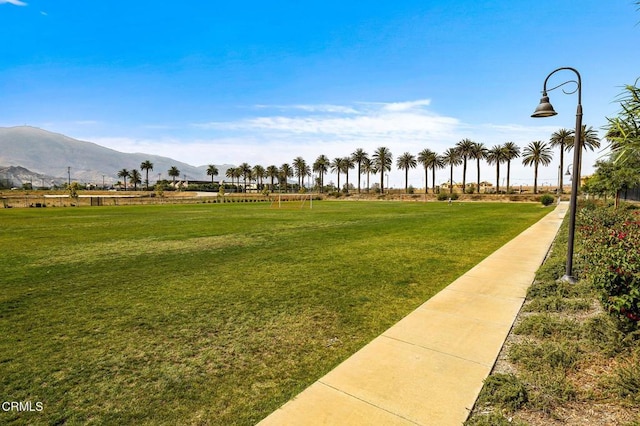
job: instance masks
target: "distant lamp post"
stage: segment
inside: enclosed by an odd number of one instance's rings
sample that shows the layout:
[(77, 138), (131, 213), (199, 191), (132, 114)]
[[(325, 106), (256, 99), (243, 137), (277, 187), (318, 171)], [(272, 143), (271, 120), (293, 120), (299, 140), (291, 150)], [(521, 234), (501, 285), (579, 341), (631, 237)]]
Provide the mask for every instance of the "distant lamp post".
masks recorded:
[(571, 180), (571, 171), (570, 171), (572, 164), (570, 164), (567, 168), (566, 173), (565, 171), (565, 176), (569, 176), (569, 180)]
[[(581, 77), (579, 73), (576, 69), (569, 67), (561, 67), (551, 72), (544, 81), (542, 96), (540, 103), (531, 116), (535, 118), (553, 116), (557, 114), (550, 102), (546, 92), (554, 90), (569, 83), (575, 83), (577, 86), (575, 90), (569, 92), (562, 90), (566, 94), (578, 93), (578, 100), (576, 117), (573, 169), (572, 180), (572, 186), (570, 200), (570, 215), (567, 258), (565, 275), (560, 280), (572, 283), (577, 281), (573, 274), (573, 261), (575, 230), (575, 224), (577, 209), (577, 196), (579, 188), (580, 178), (581, 133), (582, 121), (581, 86)], [(547, 89), (547, 82), (552, 75), (561, 70), (568, 70), (573, 72), (577, 75), (577, 80), (568, 80), (561, 84), (550, 89)]]

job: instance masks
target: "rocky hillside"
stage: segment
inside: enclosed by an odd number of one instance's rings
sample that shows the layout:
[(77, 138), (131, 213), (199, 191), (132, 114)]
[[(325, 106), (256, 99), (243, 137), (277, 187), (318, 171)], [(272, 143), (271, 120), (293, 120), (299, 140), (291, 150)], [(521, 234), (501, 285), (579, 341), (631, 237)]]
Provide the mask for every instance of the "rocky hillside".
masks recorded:
[(0, 188), (5, 188), (20, 187), (24, 184), (31, 184), (33, 188), (38, 188), (47, 187), (55, 185), (60, 185), (66, 182), (66, 180), (49, 175), (34, 172), (19, 166), (12, 166), (6, 167), (0, 166)]
[[(118, 179), (117, 172), (123, 169), (139, 169), (142, 162), (149, 160), (154, 166), (149, 175), (152, 182), (160, 172), (167, 179), (167, 170), (174, 166), (190, 180), (209, 180), (206, 174), (206, 166), (197, 167), (165, 157), (141, 153), (123, 153), (90, 142), (77, 140), (67, 136), (28, 126), (0, 128), (0, 168), (15, 169), (7, 171), (8, 175), (0, 175), (4, 179), (13, 179), (13, 186), (19, 186), (30, 181), (35, 186), (39, 186), (43, 178), (48, 187), (47, 181), (66, 182), (70, 171), (71, 180), (101, 185), (103, 181), (107, 184), (115, 183)], [(222, 177), (230, 165), (217, 166)]]

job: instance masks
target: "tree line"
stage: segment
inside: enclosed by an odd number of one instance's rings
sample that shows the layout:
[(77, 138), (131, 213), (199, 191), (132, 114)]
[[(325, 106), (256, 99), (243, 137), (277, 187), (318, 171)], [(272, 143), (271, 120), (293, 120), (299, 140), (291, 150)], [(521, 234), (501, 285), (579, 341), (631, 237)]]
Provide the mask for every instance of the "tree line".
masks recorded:
[[(500, 193), (500, 172), (502, 164), (506, 164), (506, 193), (511, 192), (510, 179), (511, 161), (521, 157), (523, 165), (534, 167), (534, 181), (533, 192), (537, 194), (539, 166), (549, 166), (553, 158), (552, 148), (560, 148), (560, 170), (564, 169), (564, 153), (573, 150), (575, 138), (573, 130), (560, 129), (552, 134), (548, 142), (538, 141), (531, 142), (522, 149), (513, 142), (508, 142), (488, 148), (482, 143), (465, 138), (440, 154), (426, 148), (416, 155), (406, 152), (397, 157), (395, 164), (398, 170), (404, 171), (405, 181), (404, 191), (409, 192), (408, 179), (409, 170), (415, 168), (420, 164), (424, 169), (425, 192), (429, 191), (429, 172), (431, 172), (431, 192), (436, 193), (435, 174), (437, 169), (449, 168), (449, 193), (453, 192), (453, 168), (462, 165), (462, 187), (464, 192), (479, 192), (481, 184), (480, 165), (482, 161), (496, 166), (496, 192)], [(314, 184), (322, 193), (325, 188), (324, 178), (329, 172), (337, 174), (337, 190), (341, 189), (341, 176), (345, 177), (344, 191), (350, 191), (349, 171), (357, 168), (357, 193), (362, 191), (362, 177), (366, 175), (366, 188), (370, 188), (371, 177), (379, 176), (379, 188), (381, 193), (385, 193), (384, 174), (391, 171), (393, 166), (393, 155), (388, 147), (378, 147), (371, 156), (360, 147), (348, 156), (330, 159), (325, 155), (319, 155), (311, 165), (303, 157), (296, 157), (291, 164), (285, 162), (280, 166), (272, 165), (265, 167), (258, 165), (251, 166), (246, 162), (226, 170), (225, 177), (231, 180), (231, 184), (241, 188), (240, 179), (246, 192), (247, 182), (256, 182), (258, 188), (265, 188), (265, 181), (273, 192), (277, 184), (279, 189), (289, 190), (288, 179), (297, 177), (297, 188), (305, 188), (305, 179), (310, 179), (313, 173), (318, 174)], [(592, 151), (600, 146), (600, 141), (594, 128), (582, 125), (582, 140), (584, 148)], [(116, 176), (123, 179), (123, 186), (126, 191), (128, 179), (136, 191), (138, 185), (142, 183), (141, 174), (137, 169), (130, 170), (121, 169)], [(467, 184), (467, 168), (474, 160), (476, 167), (476, 184)], [(145, 161), (140, 164), (140, 169), (146, 172), (145, 187), (149, 188), (148, 174), (153, 168), (153, 163)], [(214, 177), (219, 175), (219, 169), (214, 165), (208, 165), (206, 172), (214, 185)], [(174, 166), (167, 171), (174, 183), (181, 172)], [(559, 190), (562, 190), (562, 173), (560, 173)]]

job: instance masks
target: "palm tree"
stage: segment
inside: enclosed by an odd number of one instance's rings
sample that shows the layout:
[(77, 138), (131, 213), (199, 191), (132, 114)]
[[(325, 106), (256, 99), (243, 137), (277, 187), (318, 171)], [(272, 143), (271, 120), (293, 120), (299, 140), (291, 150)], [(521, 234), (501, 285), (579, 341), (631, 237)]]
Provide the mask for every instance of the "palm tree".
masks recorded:
[(234, 185), (234, 181), (236, 170), (237, 169), (233, 167), (229, 167), (226, 171), (224, 176), (230, 179), (231, 179), (231, 183), (232, 187)]
[(470, 153), (470, 158), (476, 159), (477, 163), (477, 193), (480, 193), (480, 161), (486, 158), (487, 152), (487, 148), (481, 143), (474, 142), (472, 149)]
[(462, 164), (462, 159), (458, 149), (454, 148), (448, 148), (442, 156), (442, 160), (444, 165), (450, 165), (450, 170), (449, 191), (451, 195), (453, 192), (453, 167)]
[(263, 189), (263, 178), (265, 177), (266, 173), (265, 169), (263, 166), (259, 165), (255, 165), (252, 169), (252, 175), (253, 179), (255, 179), (259, 189)]
[(214, 183), (214, 176), (218, 176), (219, 172), (218, 168), (214, 165), (210, 164), (211, 165), (208, 165), (206, 172), (208, 176), (211, 176), (211, 180), (212, 186)]
[(319, 174), (320, 192), (323, 192), (324, 184), (324, 176), (328, 171), (330, 164), (330, 160), (324, 155), (319, 155), (313, 165), (313, 171)]
[(370, 188), (370, 175), (371, 173), (375, 173), (375, 168), (374, 168), (372, 160), (368, 157), (366, 157), (362, 162), (362, 172), (367, 174), (367, 192), (369, 192)]
[(126, 169), (121, 169), (117, 174), (118, 177), (123, 178), (124, 185), (124, 189), (126, 192), (127, 188), (127, 179), (130, 175), (130, 172)]
[(306, 166), (307, 166), (306, 162), (303, 158), (299, 156), (294, 159), (293, 162), (294, 173), (295, 175), (298, 179), (298, 187), (301, 188), (305, 171)]
[(311, 171), (311, 167), (308, 165), (306, 163), (303, 169), (303, 170), (301, 182), (302, 182), (302, 187), (305, 187), (304, 180), (305, 177), (309, 177), (310, 178), (312, 174)]
[(463, 192), (466, 191), (466, 177), (467, 163), (467, 159), (470, 158), (474, 147), (474, 142), (469, 139), (463, 139), (457, 143), (455, 147), (458, 151), (462, 160), (463, 164), (463, 178), (462, 182)]
[(243, 175), (243, 171), (241, 167), (236, 167), (232, 169), (234, 170), (233, 171), (232, 182), (234, 177), (236, 180), (236, 190), (237, 192), (240, 188), (240, 177), (244, 176)]
[(278, 167), (274, 165), (271, 165), (267, 167), (266, 172), (266, 177), (270, 178), (270, 185), (271, 191), (274, 191), (274, 179), (278, 178), (279, 176), (279, 171)]
[(375, 168), (380, 174), (380, 183), (381, 193), (384, 193), (384, 171), (391, 171), (393, 156), (389, 149), (384, 147), (377, 148), (372, 157), (373, 163)]
[(293, 177), (293, 170), (289, 164), (284, 162), (280, 168), (279, 176), (280, 180), (280, 181), (284, 183), (284, 188), (286, 193), (287, 191), (287, 180), (289, 177)]
[(130, 183), (134, 183), (134, 191), (137, 191), (137, 184), (141, 183), (141, 176), (140, 172), (136, 169), (133, 169), (130, 173)]
[[(625, 166), (631, 162), (636, 161), (640, 154), (640, 88), (638, 85), (640, 78), (633, 84), (629, 84), (625, 85), (624, 90), (619, 97), (620, 106), (621, 108), (616, 117), (612, 118), (607, 117), (606, 137), (610, 144), (612, 158), (618, 163)], [(640, 5), (640, 1), (636, 1), (636, 4)]]
[(346, 191), (348, 194), (349, 190), (349, 170), (354, 168), (355, 164), (351, 157), (344, 157), (342, 160), (342, 167), (344, 174), (345, 172), (346, 180)]
[(428, 149), (425, 149), (419, 153), (418, 158), (418, 162), (424, 165), (425, 171), (425, 193), (427, 193), (428, 183), (428, 169), (432, 169), (432, 193), (435, 193), (435, 173), (436, 169), (444, 168), (444, 163), (441, 157), (434, 152)]
[(417, 160), (419, 163), (423, 165), (425, 173), (425, 194), (428, 193), (428, 171), (430, 167), (429, 163), (431, 157), (436, 155), (435, 152), (428, 149), (424, 149), (418, 153)]
[(550, 146), (540, 141), (535, 141), (528, 144), (523, 151), (523, 165), (528, 166), (534, 165), (534, 194), (537, 194), (537, 185), (538, 169), (539, 163), (546, 167), (552, 161), (552, 150)]
[(486, 159), (489, 165), (496, 164), (496, 193), (500, 192), (499, 186), (500, 176), (500, 164), (507, 161), (507, 153), (505, 148), (501, 145), (496, 145), (487, 151)]
[(149, 174), (149, 170), (153, 170), (153, 163), (151, 163), (148, 159), (140, 164), (140, 169), (145, 171), (146, 172), (145, 183), (146, 189), (148, 192), (149, 188), (149, 177), (148, 179)]
[(175, 166), (172, 166), (168, 171), (168, 175), (173, 178), (173, 184), (175, 185), (176, 178), (179, 177), (180, 173), (179, 169)]
[[(587, 129), (586, 125), (583, 124), (581, 128), (581, 143), (584, 150), (588, 149), (593, 152), (595, 149), (600, 147), (600, 139), (596, 130), (591, 126)], [(575, 140), (573, 137), (566, 145), (566, 150), (570, 151), (574, 148)]]
[[(595, 149), (600, 147), (600, 139), (596, 130), (594, 130), (591, 125), (587, 130), (586, 125), (581, 125), (581, 140), (580, 142), (584, 150), (588, 149), (593, 152)], [(575, 143), (575, 139), (567, 144), (566, 150), (570, 152), (573, 148)], [(581, 151), (579, 158), (580, 159), (578, 169), (581, 170), (581, 163), (582, 153)]]
[(560, 167), (559, 179), (559, 183), (558, 194), (561, 194), (563, 191), (563, 175), (562, 170), (564, 170), (564, 152), (569, 144), (573, 145), (574, 141), (574, 131), (562, 128), (552, 134), (550, 140), (550, 146), (555, 148), (556, 147), (560, 148), (559, 168)]
[(363, 172), (362, 168), (363, 164), (368, 159), (368, 155), (363, 149), (359, 148), (351, 154), (351, 160), (357, 164), (358, 172), (358, 193), (362, 192), (361, 191), (361, 175)]
[(434, 156), (430, 159), (429, 164), (430, 162), (429, 167), (431, 168), (432, 172), (432, 193), (435, 193), (436, 186), (435, 183), (435, 174), (437, 169), (441, 169), (445, 167), (445, 164), (442, 156), (438, 155), (434, 152)]
[(342, 162), (343, 158), (341, 157), (336, 157), (330, 164), (331, 171), (337, 174), (337, 186), (339, 192), (340, 190), (340, 175), (344, 168)]
[(409, 153), (410, 152), (406, 152), (397, 158), (396, 165), (400, 170), (405, 170), (405, 193), (408, 193), (408, 172), (410, 168), (416, 168), (417, 164), (416, 157)]
[(239, 169), (241, 174), (239, 175), (243, 177), (243, 186), (244, 184), (243, 190), (246, 194), (247, 180), (247, 179), (251, 179), (252, 174), (252, 170), (251, 166), (247, 163), (246, 162), (241, 164), (238, 168)]
[(510, 187), (510, 166), (511, 160), (520, 157), (520, 148), (513, 142), (506, 142), (504, 145), (505, 152), (507, 165), (507, 183), (506, 192), (509, 193)]

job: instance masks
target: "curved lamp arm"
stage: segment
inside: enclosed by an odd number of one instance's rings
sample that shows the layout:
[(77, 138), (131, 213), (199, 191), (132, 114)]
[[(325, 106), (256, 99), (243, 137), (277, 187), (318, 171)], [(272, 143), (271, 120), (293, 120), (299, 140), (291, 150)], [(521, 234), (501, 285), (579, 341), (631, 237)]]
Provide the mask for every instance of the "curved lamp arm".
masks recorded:
[[(560, 67), (553, 71), (548, 75), (544, 81), (543, 90), (543, 96), (546, 96), (546, 93), (555, 89), (563, 85), (568, 83), (573, 82), (577, 83), (578, 99), (578, 104), (581, 105), (581, 76), (579, 72), (575, 68), (569, 67)], [(577, 81), (573, 80), (570, 80), (563, 83), (550, 89), (547, 89), (547, 83), (550, 77), (561, 70), (569, 70), (574, 72), (577, 77)], [(564, 93), (570, 94), (575, 92), (574, 92)]]

